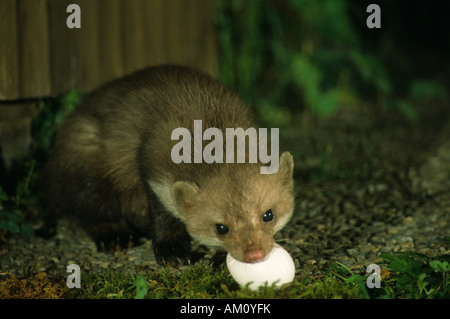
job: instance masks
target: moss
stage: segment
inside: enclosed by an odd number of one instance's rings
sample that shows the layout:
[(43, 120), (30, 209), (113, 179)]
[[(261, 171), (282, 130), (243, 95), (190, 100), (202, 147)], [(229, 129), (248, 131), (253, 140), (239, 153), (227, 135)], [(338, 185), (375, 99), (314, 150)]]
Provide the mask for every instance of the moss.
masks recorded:
[(12, 274), (7, 273), (7, 278), (0, 280), (0, 299), (11, 299), (9, 298), (18, 299), (60, 299), (65, 297), (67, 292), (65, 281), (61, 280), (56, 281), (49, 279), (45, 273), (40, 273), (24, 279), (18, 279)]
[(326, 277), (318, 280), (312, 280), (304, 278), (299, 278), (291, 284), (279, 288), (267, 286), (260, 287), (258, 291), (253, 291), (243, 288), (231, 291), (224, 287), (224, 293), (221, 297), (232, 298), (282, 299), (352, 299), (359, 298), (358, 288), (352, 287), (348, 287), (344, 284), (339, 279)]
[(148, 273), (138, 272), (134, 274), (127, 274), (119, 272), (106, 271), (100, 274), (87, 274), (82, 276), (81, 289), (71, 289), (68, 295), (72, 298), (110, 298), (114, 299), (131, 298), (144, 298), (167, 299), (171, 298), (196, 299), (207, 299), (218, 298), (222, 291), (222, 285), (233, 286), (234, 282), (225, 269), (217, 270), (205, 264), (201, 264), (182, 270), (167, 268), (162, 272), (150, 272)]

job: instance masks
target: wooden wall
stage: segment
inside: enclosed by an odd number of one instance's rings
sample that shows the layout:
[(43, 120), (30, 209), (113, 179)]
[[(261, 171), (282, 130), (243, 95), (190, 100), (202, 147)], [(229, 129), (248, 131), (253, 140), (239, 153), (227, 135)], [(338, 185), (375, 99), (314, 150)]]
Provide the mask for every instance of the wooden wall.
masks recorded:
[[(213, 22), (213, 0), (0, 0), (0, 173), (3, 159), (4, 166), (9, 167), (15, 157), (26, 153), (32, 142), (30, 135), (32, 118), (38, 113), (37, 101), (41, 98), (63, 94), (74, 88), (89, 91), (110, 80), (148, 65), (164, 63), (176, 63), (195, 67), (215, 75), (216, 53), (215, 32)], [(70, 29), (65, 22), (72, 12), (67, 12), (67, 7), (73, 3), (79, 5), (81, 10), (81, 29)]]
[[(90, 90), (107, 81), (147, 65), (163, 63), (178, 63), (197, 67), (210, 73), (214, 73), (216, 56), (212, 6), (213, 2), (209, 0), (0, 0), (0, 100), (15, 100), (53, 96), (66, 92), (72, 88)], [(77, 3), (81, 9), (81, 29), (69, 29), (66, 24), (67, 17), (72, 13), (65, 12), (70, 3)]]

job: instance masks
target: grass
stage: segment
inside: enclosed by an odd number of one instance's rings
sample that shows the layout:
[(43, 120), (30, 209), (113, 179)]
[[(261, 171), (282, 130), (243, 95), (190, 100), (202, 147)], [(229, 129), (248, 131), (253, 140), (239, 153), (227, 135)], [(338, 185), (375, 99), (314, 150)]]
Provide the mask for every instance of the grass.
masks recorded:
[(334, 264), (326, 273), (309, 276), (296, 276), (294, 282), (279, 288), (268, 286), (260, 287), (258, 291), (252, 291), (235, 283), (225, 266), (218, 268), (214, 268), (201, 262), (182, 271), (172, 268), (167, 268), (161, 272), (138, 272), (131, 274), (107, 270), (100, 274), (82, 274), (81, 288), (66, 288), (64, 277), (58, 280), (48, 279), (44, 272), (25, 279), (18, 279), (12, 274), (0, 274), (0, 298), (56, 298), (91, 299), (431, 299), (450, 298), (450, 256), (446, 255), (432, 258), (416, 253), (405, 252), (394, 254), (381, 253), (382, 260), (379, 264), (381, 271), (379, 278), (381, 282), (380, 288), (368, 288), (366, 284), (369, 275), (364, 268), (352, 269), (341, 263)]

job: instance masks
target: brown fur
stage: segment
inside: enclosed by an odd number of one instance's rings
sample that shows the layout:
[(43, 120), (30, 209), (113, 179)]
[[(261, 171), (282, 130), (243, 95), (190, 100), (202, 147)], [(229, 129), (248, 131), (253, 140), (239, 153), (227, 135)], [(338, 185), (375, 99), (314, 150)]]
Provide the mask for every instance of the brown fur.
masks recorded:
[[(259, 170), (260, 164), (174, 164), (171, 159), (171, 149), (177, 142), (170, 139), (172, 131), (179, 127), (187, 127), (192, 133), (194, 118), (203, 120), (203, 128), (216, 127), (225, 132), (226, 127), (258, 127), (249, 110), (232, 92), (218, 82), (205, 74), (183, 67), (166, 65), (148, 68), (107, 84), (86, 98), (61, 127), (49, 160), (43, 171), (43, 188), (49, 223), (53, 222), (60, 216), (68, 216), (78, 221), (96, 241), (99, 248), (108, 248), (109, 243), (117, 237), (127, 239), (130, 233), (152, 237), (155, 254), (159, 262), (187, 262), (190, 257), (190, 236), (210, 245), (220, 246), (233, 254), (236, 259), (244, 260), (245, 253), (254, 249), (262, 249), (266, 255), (273, 246), (273, 234), (287, 222), (293, 210), (293, 162), (290, 153), (284, 153), (280, 160), (279, 172), (272, 175), (262, 175)], [(262, 215), (271, 208), (276, 218), (270, 223), (262, 223)], [(215, 226), (219, 222), (230, 227), (229, 234), (218, 235)]]

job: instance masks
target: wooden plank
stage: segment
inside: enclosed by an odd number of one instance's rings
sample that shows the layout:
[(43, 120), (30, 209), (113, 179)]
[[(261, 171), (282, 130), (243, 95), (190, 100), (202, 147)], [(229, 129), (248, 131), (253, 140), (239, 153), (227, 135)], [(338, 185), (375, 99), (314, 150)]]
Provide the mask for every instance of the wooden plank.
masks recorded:
[(122, 1), (122, 35), (123, 63), (125, 73), (129, 73), (139, 68), (141, 68), (146, 64), (145, 51), (146, 48), (145, 43), (145, 32), (144, 12), (142, 11), (143, 5), (143, 1), (139, 0)]
[(26, 118), (31, 118), (39, 114), (39, 109), (37, 103), (33, 102), (13, 101), (7, 101), (5, 102), (0, 102), (0, 124), (5, 124), (5, 123)]
[(200, 49), (197, 45), (197, 42), (199, 37), (198, 33), (200, 30), (204, 8), (201, 7), (201, 3), (197, 0), (193, 0), (189, 2), (189, 4), (182, 9), (185, 11), (184, 19), (183, 23), (190, 26), (186, 30), (184, 36), (182, 40), (184, 49), (183, 63), (192, 66), (200, 67), (194, 62), (197, 62)]
[(67, 13), (67, 8), (74, 0), (47, 0), (48, 2), (49, 29), (50, 47), (50, 69), (52, 85), (52, 90), (51, 94), (53, 96), (65, 93), (69, 90), (75, 87), (76, 79), (76, 65), (77, 61), (75, 41), (78, 30), (68, 28), (66, 23), (67, 17), (72, 13)]
[(99, 42), (98, 11), (98, 2), (90, 0), (78, 0), (77, 3), (81, 9), (81, 29), (75, 29), (76, 61), (76, 73), (75, 86), (83, 90), (88, 91), (92, 90), (100, 85), (100, 67)]
[(213, 3), (208, 0), (79, 0), (75, 1), (81, 8), (82, 29), (68, 29), (65, 22), (69, 14), (66, 10), (68, 5), (75, 2), (71, 0), (0, 0), (0, 100), (38, 97), (62, 94), (74, 87), (86, 90), (90, 90), (105, 82), (118, 77), (149, 64), (178, 63), (193, 66), (214, 74), (216, 57), (215, 37), (212, 16)]
[(184, 24), (191, 26), (187, 30), (182, 44), (185, 48), (184, 63), (188, 65), (193, 66), (213, 75), (215, 74), (215, 58), (216, 54), (215, 31), (212, 18), (213, 14), (213, 3), (208, 0), (190, 0), (189, 5), (183, 10), (186, 12)]
[(101, 83), (120, 77), (124, 74), (122, 51), (122, 33), (121, 22), (122, 0), (99, 0), (98, 20), (99, 28), (100, 79)]
[(21, 98), (31, 98), (47, 96), (51, 93), (51, 84), (49, 64), (49, 46), (48, 35), (47, 6), (46, 0), (22, 0), (17, 3), (18, 12), (19, 56), (19, 66), (20, 72), (19, 89)]
[(0, 100), (15, 99), (19, 97), (19, 80), (18, 57), (17, 29), (16, 10), (16, 0), (2, 0), (0, 3)]
[(164, 44), (165, 33), (164, 26), (165, 17), (164, 14), (164, 2), (168, 0), (155, 0), (151, 1), (145, 1), (144, 6), (144, 10), (147, 17), (145, 26), (146, 30), (146, 38), (145, 45), (146, 43), (147, 61), (146, 59), (147, 64), (155, 65), (160, 64), (167, 62), (167, 56)]
[(0, 148), (2, 151), (0, 155), (5, 165), (6, 169), (9, 169), (14, 160), (29, 153), (32, 142), (31, 133), (31, 124), (32, 118), (38, 114), (38, 107), (36, 102), (7, 102), (0, 102)]
[(166, 55), (166, 61), (172, 63), (179, 63), (198, 68), (211, 74), (215, 74), (216, 65), (216, 54), (215, 31), (212, 18), (213, 16), (213, 3), (208, 0), (192, 0), (188, 1), (178, 0), (169, 0), (165, 2), (165, 24), (162, 29), (166, 31), (166, 36), (164, 40)]
[[(197, 6), (197, 11), (198, 18), (195, 30), (192, 30), (192, 36), (195, 40), (190, 41), (197, 49), (194, 60), (191, 62), (202, 70), (212, 75), (217, 75), (217, 52), (216, 31), (213, 20), (214, 8), (213, 2), (208, 0), (196, 0)], [(193, 13), (192, 17), (194, 17)]]
[(184, 19), (183, 4), (184, 0), (169, 0), (165, 2), (165, 13), (164, 11), (165, 19), (165, 24), (161, 32), (166, 29), (166, 36), (163, 42), (166, 50), (166, 62), (179, 64), (183, 64), (183, 53), (185, 49), (182, 45), (185, 29), (190, 27), (183, 24)]

